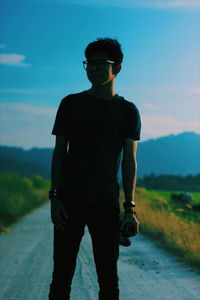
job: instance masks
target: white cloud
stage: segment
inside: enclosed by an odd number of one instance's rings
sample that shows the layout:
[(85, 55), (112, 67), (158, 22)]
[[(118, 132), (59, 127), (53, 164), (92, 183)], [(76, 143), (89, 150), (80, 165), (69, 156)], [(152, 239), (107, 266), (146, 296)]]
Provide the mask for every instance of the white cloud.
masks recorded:
[(121, 86), (120, 89), (121, 91), (130, 92), (138, 91), (145, 92), (164, 93), (172, 92), (175, 93), (175, 92), (180, 93), (191, 94), (189, 95), (196, 94), (200, 94), (200, 88), (191, 87), (183, 86), (143, 86), (137, 87), (139, 86), (129, 87)]
[(157, 111), (162, 109), (161, 106), (156, 105), (152, 103), (144, 103), (143, 106), (148, 109), (151, 110)]
[(200, 95), (200, 88), (194, 88), (193, 90), (192, 88), (192, 92), (191, 90), (192, 94)]
[(43, 116), (43, 117), (47, 116), (51, 116), (55, 115), (56, 111), (56, 109), (52, 107), (39, 106), (35, 106), (23, 103), (1, 103), (0, 106), (1, 110), (3, 111), (15, 113), (16, 112), (23, 115), (24, 113), (29, 114), (29, 118), (31, 118), (37, 116)]
[(200, 120), (198, 121), (189, 121), (179, 120), (173, 117), (164, 115), (152, 115), (142, 114), (141, 118), (142, 120), (142, 139), (156, 138), (161, 136), (165, 136), (171, 134), (177, 134), (186, 131), (191, 131), (193, 132), (200, 133)]
[(13, 54), (0, 54), (0, 63), (3, 64), (15, 66), (18, 66), (25, 67), (30, 65), (26, 63), (24, 63), (24, 60), (27, 58), (23, 55)]

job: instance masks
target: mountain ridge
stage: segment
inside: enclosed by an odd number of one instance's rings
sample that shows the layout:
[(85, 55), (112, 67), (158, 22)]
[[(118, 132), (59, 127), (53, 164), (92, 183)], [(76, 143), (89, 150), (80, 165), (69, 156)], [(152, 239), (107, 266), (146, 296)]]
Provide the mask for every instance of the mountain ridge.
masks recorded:
[[(200, 173), (200, 134), (192, 132), (185, 132), (175, 135), (174, 134), (144, 141), (139, 141), (138, 146), (137, 158), (138, 164), (138, 177), (143, 177), (144, 175), (148, 175), (152, 173), (156, 175), (166, 174), (175, 175), (180, 175), (185, 176), (190, 174), (193, 175)], [(35, 164), (38, 168), (32, 167), (35, 173), (37, 168), (40, 175), (50, 178), (50, 167), (53, 148), (38, 148), (34, 147), (29, 150), (25, 150), (21, 147), (15, 147), (5, 146), (1, 145), (0, 150), (1, 162), (0, 171), (13, 171), (15, 165), (18, 171), (21, 163), (23, 170), (23, 174), (26, 173), (26, 167), (29, 171), (27, 172), (31, 174), (31, 165)]]
[(200, 134), (192, 132), (185, 132), (175, 135), (174, 134), (154, 139), (152, 139), (139, 143), (137, 156), (138, 162), (138, 176), (141, 177), (148, 174), (153, 173), (156, 175), (166, 174), (187, 176), (186, 175), (190, 174), (194, 175), (200, 173)]

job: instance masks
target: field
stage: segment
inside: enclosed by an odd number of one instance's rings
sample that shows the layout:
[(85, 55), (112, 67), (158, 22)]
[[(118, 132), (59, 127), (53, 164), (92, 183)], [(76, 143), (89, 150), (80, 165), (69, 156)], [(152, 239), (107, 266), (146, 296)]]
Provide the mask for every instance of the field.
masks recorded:
[[(200, 272), (200, 213), (193, 210), (191, 203), (176, 203), (171, 200), (171, 194), (179, 192), (170, 191), (148, 191), (142, 188), (138, 188), (136, 192), (136, 202), (137, 206), (136, 209), (139, 221), (140, 221), (140, 229), (142, 233), (146, 234), (152, 238), (158, 246), (160, 246), (166, 249), (172, 253), (180, 260), (188, 264)], [(192, 204), (200, 204), (200, 193), (192, 193)], [(123, 203), (123, 193), (121, 190), (120, 198), (120, 202)]]

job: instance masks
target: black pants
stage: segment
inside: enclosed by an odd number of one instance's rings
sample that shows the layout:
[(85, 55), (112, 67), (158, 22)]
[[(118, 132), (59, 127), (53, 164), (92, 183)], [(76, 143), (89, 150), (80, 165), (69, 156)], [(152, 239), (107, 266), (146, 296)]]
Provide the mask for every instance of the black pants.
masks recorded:
[(115, 208), (97, 205), (65, 205), (67, 213), (69, 217), (65, 231), (57, 230), (54, 225), (54, 268), (52, 276), (52, 281), (50, 285), (49, 300), (69, 300), (70, 298), (71, 284), (75, 269), (77, 256), (81, 240), (84, 233), (84, 227), (87, 225), (91, 236), (94, 256), (99, 286), (99, 300), (119, 300), (119, 293), (117, 269), (117, 262), (119, 254), (119, 230), (120, 226), (119, 217), (119, 210)]

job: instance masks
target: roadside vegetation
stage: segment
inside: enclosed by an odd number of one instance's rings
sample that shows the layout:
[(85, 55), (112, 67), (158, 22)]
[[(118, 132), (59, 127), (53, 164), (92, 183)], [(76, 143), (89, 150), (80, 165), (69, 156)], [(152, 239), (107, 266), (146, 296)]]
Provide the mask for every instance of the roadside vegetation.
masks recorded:
[[(192, 202), (183, 201), (185, 202), (177, 201), (177, 202), (172, 199), (172, 194), (179, 194), (179, 192), (170, 191), (149, 191), (143, 188), (138, 188), (136, 191), (136, 201), (137, 205), (136, 209), (139, 221), (140, 221), (140, 228), (141, 232), (148, 235), (155, 241), (157, 245), (166, 249), (173, 253), (177, 258), (193, 267), (200, 273), (200, 213), (196, 208), (200, 207), (200, 192), (191, 193), (192, 197)], [(123, 192), (121, 192), (121, 204), (123, 201)]]
[(13, 172), (0, 172), (0, 232), (4, 232), (8, 230), (9, 225), (15, 222), (35, 208), (38, 207), (48, 201), (49, 180), (43, 179), (40, 175), (35, 175), (29, 178)]
[[(180, 191), (172, 191), (148, 190), (144, 188), (136, 188), (136, 201), (137, 205), (136, 209), (140, 225), (141, 232), (148, 235), (155, 241), (157, 245), (162, 247), (172, 252), (176, 257), (194, 267), (200, 272), (200, 192), (195, 192), (191, 193), (191, 197), (183, 201), (177, 198), (175, 194), (180, 195)], [(34, 209), (49, 201), (48, 198), (48, 190), (50, 185), (50, 181), (38, 175), (28, 177), (12, 172), (0, 172), (0, 232), (6, 232), (11, 224), (12, 224)], [(121, 209), (124, 198), (122, 189), (120, 196)], [(175, 195), (174, 200), (172, 195)]]
[(139, 187), (143, 187), (148, 190), (154, 190), (173, 191), (186, 191), (199, 192), (200, 190), (200, 174), (183, 176), (179, 175), (166, 175), (162, 174), (160, 175), (156, 175), (152, 172), (151, 174), (143, 176), (142, 178), (138, 178), (137, 182), (137, 186)]

